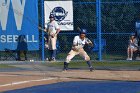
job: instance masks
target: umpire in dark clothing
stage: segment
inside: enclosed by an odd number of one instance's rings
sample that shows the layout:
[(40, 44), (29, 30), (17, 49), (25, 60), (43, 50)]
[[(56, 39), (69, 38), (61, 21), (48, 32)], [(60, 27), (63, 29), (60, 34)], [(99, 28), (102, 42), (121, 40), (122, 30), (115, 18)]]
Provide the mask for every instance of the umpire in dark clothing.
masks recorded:
[(21, 53), (23, 53), (26, 61), (27, 59), (27, 51), (28, 49), (26, 40), (25, 35), (20, 35), (17, 40), (18, 43), (17, 48), (17, 60), (20, 61), (21, 61)]

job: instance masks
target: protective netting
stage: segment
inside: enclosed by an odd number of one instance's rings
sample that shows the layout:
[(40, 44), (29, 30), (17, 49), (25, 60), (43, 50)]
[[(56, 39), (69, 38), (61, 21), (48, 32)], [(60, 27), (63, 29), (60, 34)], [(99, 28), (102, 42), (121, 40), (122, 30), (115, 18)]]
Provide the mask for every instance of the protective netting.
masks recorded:
[[(105, 1), (101, 1), (101, 25), (102, 25), (101, 29), (102, 33), (101, 32), (103, 42), (102, 47), (102, 60), (119, 60), (126, 59), (127, 55), (127, 49), (128, 41), (130, 34), (135, 32), (135, 22), (140, 19), (139, 12), (140, 14), (140, 6), (139, 8), (140, 2), (138, 1), (130, 0), (125, 1), (121, 0), (115, 1), (107, 0)], [(74, 22), (74, 31), (64, 31), (60, 32), (58, 36), (57, 47), (57, 60), (65, 60), (67, 54), (70, 50), (72, 45), (73, 37), (79, 33), (76, 31), (77, 27), (84, 28), (86, 28), (88, 31), (87, 37), (93, 41), (98, 46), (98, 42), (96, 41), (98, 38), (96, 29), (97, 29), (96, 4), (96, 2), (92, 0), (84, 1), (86, 0), (74, 0), (73, 2)], [(26, 60), (42, 60), (43, 55), (45, 61), (48, 56), (48, 51), (46, 48), (42, 49), (45, 42), (42, 42), (42, 38), (44, 38), (42, 33), (40, 30), (40, 37), (39, 35), (40, 41), (40, 50), (36, 51), (28, 51), (27, 53), (28, 59)], [(16, 51), (1, 51), (0, 54), (0, 60), (15, 60), (16, 55)], [(98, 47), (97, 47), (91, 48), (86, 46), (85, 49), (93, 60), (98, 59), (98, 54), (99, 50)], [(45, 16), (41, 14), (43, 4), (39, 1), (38, 7), (39, 13), (39, 18), (38, 16), (39, 21), (39, 25), (42, 24), (42, 18)], [(73, 59), (77, 60), (81, 60), (81, 58), (80, 57), (76, 57)], [(44, 36), (47, 37), (47, 35), (45, 32)], [(28, 19), (26, 20), (31, 20), (32, 18)]]

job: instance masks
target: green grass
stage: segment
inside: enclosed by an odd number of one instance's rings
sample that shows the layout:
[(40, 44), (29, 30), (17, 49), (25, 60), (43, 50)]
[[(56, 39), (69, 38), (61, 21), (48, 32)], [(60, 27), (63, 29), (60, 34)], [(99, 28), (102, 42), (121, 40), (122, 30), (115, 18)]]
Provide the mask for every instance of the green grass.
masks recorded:
[(3, 68), (14, 68), (14, 66), (12, 66), (4, 64), (0, 64), (0, 69)]
[[(125, 60), (127, 57), (127, 55), (121, 54), (111, 54), (103, 53), (102, 58), (104, 60)], [(57, 54), (57, 58), (55, 59), (66, 59), (68, 52), (66, 53), (59, 53)], [(95, 53), (88, 53), (89, 57), (90, 55), (91, 60), (99, 59), (98, 58), (98, 56), (97, 52), (93, 52)], [(84, 59), (79, 56), (79, 55), (77, 56), (76, 56), (72, 59), (75, 60), (81, 60)]]
[[(128, 62), (115, 62), (117, 61), (113, 62), (114, 61), (110, 62), (93, 62), (92, 65), (95, 66), (102, 66), (115, 67), (132, 67), (139, 66), (140, 68), (140, 62), (134, 62), (136, 61)], [(86, 62), (81, 62), (83, 61), (79, 62), (72, 62), (70, 63), (70, 67), (80, 67), (87, 66)], [(46, 64), (47, 66), (52, 67), (63, 67), (63, 62), (58, 62), (60, 63), (50, 63)]]

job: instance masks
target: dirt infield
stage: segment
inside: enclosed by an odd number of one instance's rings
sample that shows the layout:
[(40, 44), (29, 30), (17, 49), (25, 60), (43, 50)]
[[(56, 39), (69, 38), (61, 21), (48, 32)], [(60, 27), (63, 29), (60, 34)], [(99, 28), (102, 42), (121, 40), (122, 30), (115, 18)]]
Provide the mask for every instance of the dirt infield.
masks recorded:
[(130, 81), (140, 81), (140, 71), (119, 71), (101, 70), (96, 70), (92, 72), (90, 72), (87, 70), (70, 70), (66, 72), (58, 71), (42, 71), (44, 72), (36, 71), (28, 71), (10, 72), (0, 72), (0, 92), (10, 90), (18, 89), (28, 87), (39, 85), (50, 84), (60, 82), (74, 81), (89, 80), (113, 80)]

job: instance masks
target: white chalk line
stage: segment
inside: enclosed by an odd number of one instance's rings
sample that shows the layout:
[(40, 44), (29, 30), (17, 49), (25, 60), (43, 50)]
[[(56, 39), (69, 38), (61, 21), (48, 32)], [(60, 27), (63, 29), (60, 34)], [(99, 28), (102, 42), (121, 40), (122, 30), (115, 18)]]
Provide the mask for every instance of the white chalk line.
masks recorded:
[(18, 75), (0, 75), (0, 77), (11, 76), (20, 76)]
[[(39, 82), (43, 81), (52, 80), (59, 79), (57, 78), (46, 78), (48, 79), (44, 79), (32, 80), (24, 81), (14, 82), (7, 84), (0, 85), (0, 89), (2, 87), (4, 87), (16, 85), (24, 84), (34, 82)], [(65, 79), (69, 79), (67, 78), (62, 78)]]

